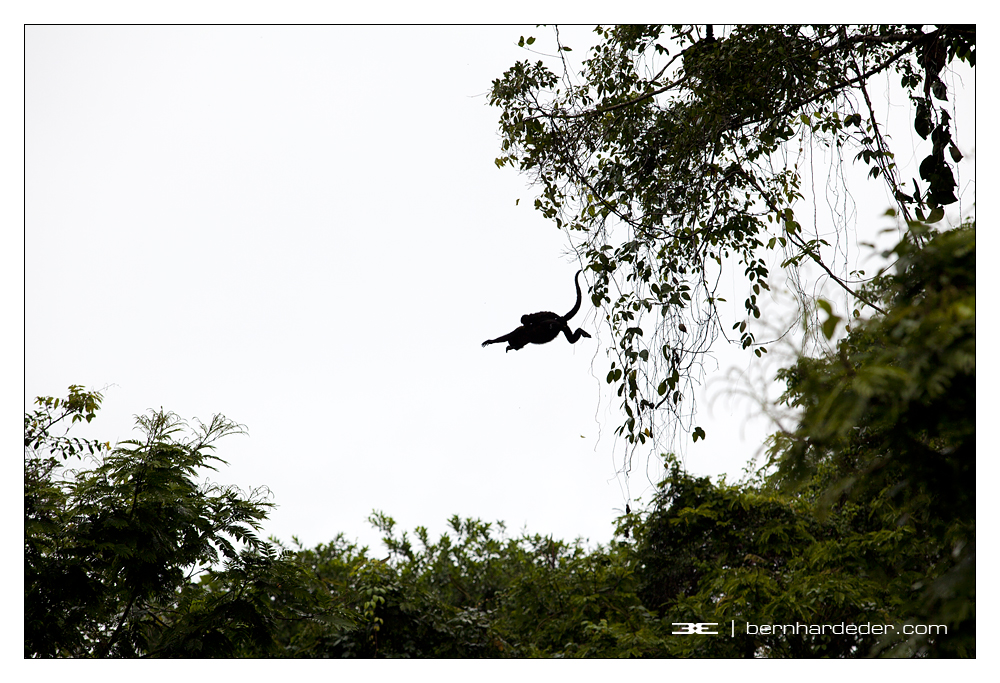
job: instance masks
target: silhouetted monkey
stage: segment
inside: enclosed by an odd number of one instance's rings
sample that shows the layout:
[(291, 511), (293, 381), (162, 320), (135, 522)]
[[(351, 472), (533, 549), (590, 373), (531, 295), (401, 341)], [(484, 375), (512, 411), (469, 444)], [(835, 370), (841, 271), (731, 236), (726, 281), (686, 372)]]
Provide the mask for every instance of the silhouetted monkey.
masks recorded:
[(579, 310), (582, 300), (582, 294), (579, 281), (582, 270), (577, 272), (575, 280), (576, 292), (576, 301), (572, 309), (564, 317), (548, 311), (538, 312), (521, 316), (521, 326), (501, 337), (483, 342), (482, 347), (496, 343), (507, 342), (506, 352), (513, 350), (519, 350), (530, 343), (537, 344), (548, 343), (557, 337), (560, 332), (564, 334), (569, 342), (575, 344), (582, 336), (590, 339), (591, 335), (581, 328), (572, 333), (567, 323)]

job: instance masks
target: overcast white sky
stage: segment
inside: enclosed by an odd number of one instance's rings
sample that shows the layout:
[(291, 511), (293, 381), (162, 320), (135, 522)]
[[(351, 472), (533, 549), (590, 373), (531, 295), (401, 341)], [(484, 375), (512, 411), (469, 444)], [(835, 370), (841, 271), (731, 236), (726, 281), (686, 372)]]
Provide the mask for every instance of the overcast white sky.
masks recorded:
[[(249, 436), (224, 439), (218, 452), (230, 465), (210, 478), (244, 487), (268, 485), (277, 505), (264, 530), (286, 541), (294, 534), (309, 546), (342, 532), (382, 552), (366, 517), (376, 508), (395, 518), (405, 530), (421, 524), (439, 534), (450, 515), (505, 521), (510, 529), (607, 543), (625, 501), (651, 493), (641, 462), (628, 484), (616, 476), (623, 448), (613, 438), (618, 414), (608, 410), (606, 344), (587, 298), (574, 322), (595, 335), (570, 347), (564, 340), (505, 354), (502, 345), (480, 348), (481, 341), (509, 332), (526, 311), (570, 309), (576, 266), (563, 235), (531, 208), (534, 193), (514, 171), (496, 169), (498, 111), (486, 105), (490, 82), (526, 53), (516, 45), (519, 35), (537, 35), (542, 50), (552, 34), (546, 29), (510, 27), (46, 27), (26, 29), (25, 406), (37, 395), (63, 395), (69, 383), (105, 390), (104, 408), (86, 434), (112, 440), (130, 438), (134, 415), (161, 406), (191, 420), (220, 412), (247, 426)], [(702, 399), (700, 422), (710, 438), (686, 449), (689, 470), (737, 478), (768, 430), (761, 421), (748, 424), (750, 402)], [(749, 367), (752, 355), (723, 355), (720, 366)]]

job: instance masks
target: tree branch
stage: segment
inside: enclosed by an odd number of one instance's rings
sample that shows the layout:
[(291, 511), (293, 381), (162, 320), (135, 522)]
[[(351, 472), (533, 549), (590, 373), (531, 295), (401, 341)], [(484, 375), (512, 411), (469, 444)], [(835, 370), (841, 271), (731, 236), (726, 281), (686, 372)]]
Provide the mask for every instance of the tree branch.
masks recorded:
[(124, 610), (121, 618), (115, 630), (105, 644), (101, 646), (97, 653), (98, 658), (106, 658), (111, 648), (117, 639), (138, 596), (134, 593)]
[[(825, 95), (865, 80), (885, 69), (914, 47), (925, 35), (921, 33), (915, 37), (898, 34), (882, 37), (859, 37), (848, 42), (864, 42), (887, 43), (909, 38), (908, 42), (898, 51), (885, 60), (868, 71), (853, 78), (832, 85), (786, 107), (782, 114), (786, 114)], [(688, 76), (684, 76), (660, 88), (620, 103), (572, 114), (564, 114), (553, 112), (547, 112), (526, 118), (525, 121), (543, 118), (555, 118), (567, 120), (596, 115), (633, 105), (662, 93), (684, 82)], [(654, 77), (653, 82), (678, 58), (678, 54)], [(842, 47), (838, 45), (829, 50), (833, 53)], [(745, 125), (760, 121), (748, 121)]]

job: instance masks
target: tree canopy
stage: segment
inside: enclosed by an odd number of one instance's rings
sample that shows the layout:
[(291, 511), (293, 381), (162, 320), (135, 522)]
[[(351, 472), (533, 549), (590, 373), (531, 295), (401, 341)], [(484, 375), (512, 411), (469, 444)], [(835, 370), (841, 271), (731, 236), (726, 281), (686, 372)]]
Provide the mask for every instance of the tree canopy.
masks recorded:
[[(928, 543), (919, 556), (925, 576), (914, 575), (915, 583), (906, 605), (913, 618), (928, 618), (953, 624), (953, 653), (974, 647), (976, 447), (975, 430), (975, 223), (935, 234), (919, 223), (911, 225), (911, 235), (894, 247), (897, 272), (873, 282), (868, 291), (886, 307), (886, 313), (856, 327), (837, 344), (836, 350), (821, 358), (803, 358), (780, 373), (788, 388), (783, 400), (802, 411), (794, 429), (775, 433), (771, 454), (777, 468), (772, 481), (787, 490), (809, 478), (822, 481), (817, 502), (820, 513), (861, 499), (890, 513), (898, 528), (910, 528)], [(925, 647), (914, 641), (909, 647)]]
[[(52, 433), (56, 424), (68, 417), (72, 423), (94, 419), (103, 395), (72, 385), (66, 398), (40, 397), (37, 410), (25, 415), (25, 656), (94, 657), (177, 656), (190, 657), (272, 653), (275, 623), (283, 619), (324, 619), (337, 626), (350, 622), (325, 595), (304, 590), (302, 566), (257, 534), (271, 504), (263, 487), (244, 494), (235, 488), (197, 482), (198, 472), (224, 461), (211, 453), (218, 439), (243, 432), (242, 427), (220, 415), (192, 429), (172, 412), (153, 411), (136, 419), (143, 438), (123, 441), (117, 446)], [(92, 467), (68, 471), (63, 464), (68, 458), (81, 456), (86, 448)], [(270, 595), (279, 585), (293, 598), (275, 606)]]
[[(812, 316), (816, 278), (845, 290), (851, 310), (877, 312), (883, 309), (865, 293), (863, 274), (844, 272), (827, 232), (847, 230), (843, 220), (831, 226), (809, 226), (800, 213), (810, 213), (803, 149), (826, 147), (869, 168), (868, 178), (883, 184), (902, 220), (937, 222), (957, 199), (954, 168), (963, 155), (952, 138), (946, 70), (956, 59), (975, 65), (975, 27), (963, 26), (735, 26), (716, 37), (711, 27), (630, 25), (596, 29), (598, 41), (577, 72), (568, 61), (572, 48), (556, 37), (554, 67), (542, 60), (518, 62), (493, 83), (490, 102), (499, 108), (503, 154), (496, 161), (527, 173), (540, 189), (534, 206), (566, 232), (592, 278), (592, 302), (602, 309), (612, 340), (607, 382), (616, 386), (625, 420), (617, 430), (630, 443), (663, 446), (684, 428), (697, 440), (706, 436), (694, 419), (691, 401), (705, 355), (719, 334), (760, 356), (768, 350), (754, 326), (775, 265), (800, 294), (801, 316)], [(888, 132), (869, 91), (873, 83), (892, 75), (911, 104), (915, 132), (932, 143), (919, 167), (920, 180), (901, 177)], [(745, 298), (742, 317), (719, 306), (722, 264), (742, 270)], [(537, 41), (521, 38), (525, 48)]]

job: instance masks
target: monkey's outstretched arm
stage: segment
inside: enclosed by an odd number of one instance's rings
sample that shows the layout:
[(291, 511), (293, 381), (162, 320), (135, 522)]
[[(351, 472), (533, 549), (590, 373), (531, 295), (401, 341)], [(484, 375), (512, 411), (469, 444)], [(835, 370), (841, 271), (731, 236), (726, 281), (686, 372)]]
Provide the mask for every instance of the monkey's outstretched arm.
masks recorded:
[(509, 333), (501, 337), (483, 342), (482, 346), (484, 347), (490, 344), (505, 342), (509, 343), (505, 351), (515, 350), (519, 350), (532, 341), (530, 337), (530, 328), (526, 328), (525, 326), (521, 326)]
[(505, 342), (509, 342), (511, 337), (515, 334), (516, 330), (512, 332), (502, 336), (498, 338), (492, 339), (487, 340), (482, 343), (482, 347), (485, 347), (491, 344), (493, 344)]

